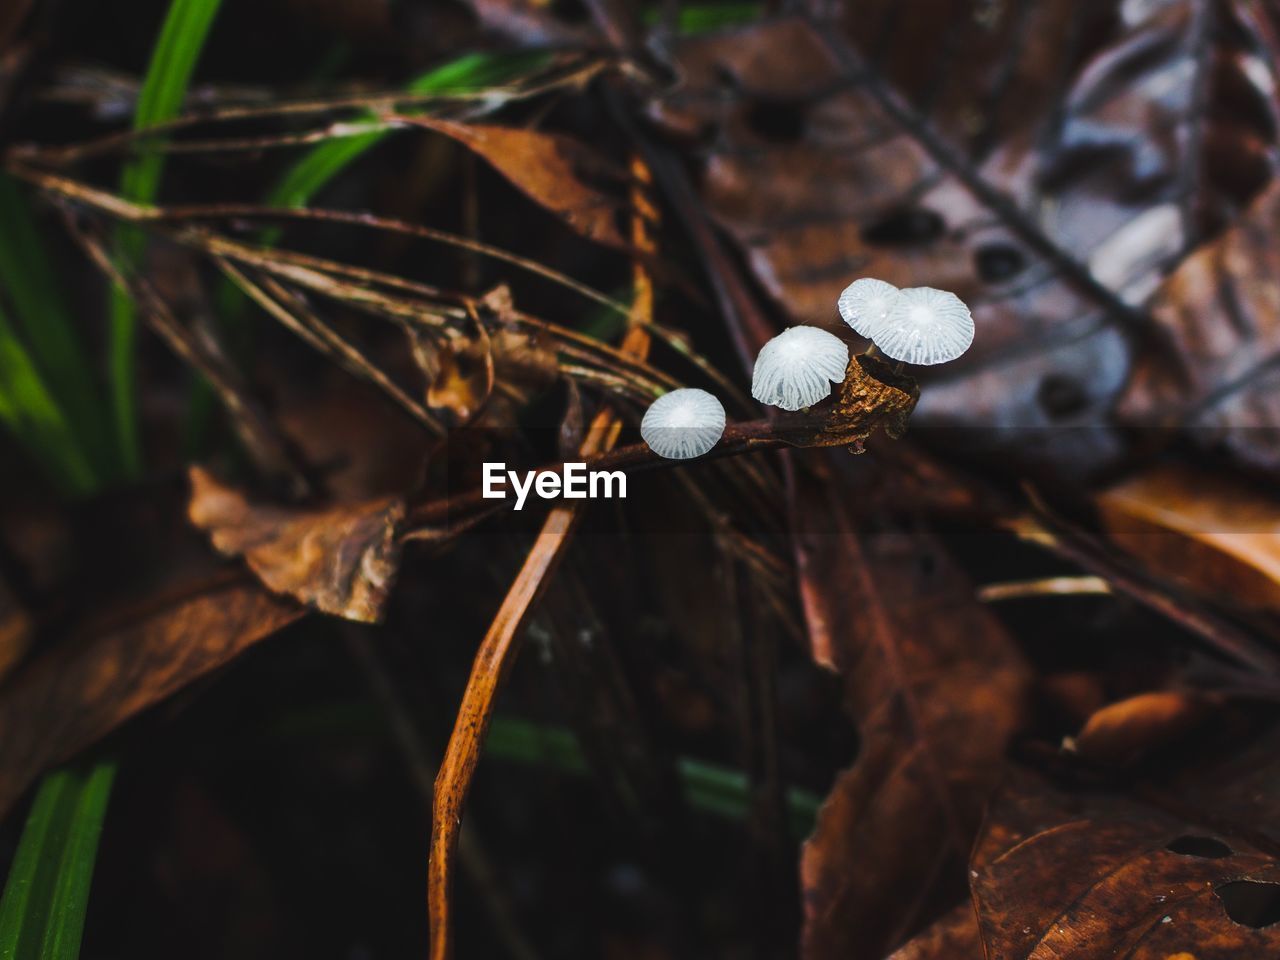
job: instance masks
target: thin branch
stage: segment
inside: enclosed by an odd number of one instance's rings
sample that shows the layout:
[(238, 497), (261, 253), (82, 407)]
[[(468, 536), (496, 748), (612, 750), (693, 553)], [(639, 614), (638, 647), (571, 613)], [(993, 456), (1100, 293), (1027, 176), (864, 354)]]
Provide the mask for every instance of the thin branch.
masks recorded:
[[(564, 554), (582, 514), (581, 502), (564, 503), (552, 508), (478, 649), (435, 786), (431, 855), (428, 873), (428, 911), (431, 923), (431, 960), (451, 960), (454, 936), (450, 898), (453, 867), (463, 809), (479, 757), (483, 739), (493, 715), (495, 699), (516, 659), (526, 623)], [(651, 339), (644, 325), (652, 320), (653, 287), (643, 260), (638, 256), (633, 266), (634, 305), (628, 316), (628, 329), (621, 350), (642, 358), (647, 356)], [(607, 453), (616, 443), (623, 423), (607, 405), (597, 412), (578, 451), (585, 458)], [(638, 182), (633, 193), (632, 239), (638, 250), (648, 253), (653, 249), (643, 203), (643, 183), (648, 180), (648, 171), (637, 158), (631, 166)]]

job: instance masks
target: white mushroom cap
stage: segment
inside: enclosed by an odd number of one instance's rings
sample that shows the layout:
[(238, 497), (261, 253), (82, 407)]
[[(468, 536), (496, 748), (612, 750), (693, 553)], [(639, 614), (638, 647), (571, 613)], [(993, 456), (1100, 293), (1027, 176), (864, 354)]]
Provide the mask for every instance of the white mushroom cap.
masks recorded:
[(862, 278), (847, 286), (838, 299), (838, 309), (844, 321), (860, 335), (873, 340), (898, 305), (900, 298), (900, 290), (890, 283), (874, 278)]
[(645, 413), (640, 426), (641, 437), (657, 455), (670, 459), (689, 459), (703, 455), (713, 448), (723, 434), (726, 423), (725, 410), (718, 399), (706, 391), (694, 388), (684, 388), (668, 392), (654, 401)]
[(833, 334), (813, 326), (794, 326), (770, 340), (761, 350), (754, 365), (751, 395), (758, 401), (794, 411), (813, 405), (830, 394), (832, 381), (843, 382), (849, 359), (849, 351), (845, 343)]
[(953, 360), (965, 352), (973, 341), (975, 329), (971, 314), (965, 303), (952, 293), (928, 287), (902, 289), (897, 306), (871, 338), (884, 354), (894, 359), (917, 365), (933, 365)]

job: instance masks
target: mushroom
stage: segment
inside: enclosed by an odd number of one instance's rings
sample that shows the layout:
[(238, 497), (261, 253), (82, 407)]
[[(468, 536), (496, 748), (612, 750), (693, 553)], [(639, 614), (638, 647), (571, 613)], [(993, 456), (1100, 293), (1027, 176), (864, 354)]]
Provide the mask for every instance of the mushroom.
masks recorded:
[(896, 306), (870, 335), (876, 346), (888, 357), (916, 365), (933, 365), (953, 360), (965, 352), (973, 341), (975, 329), (971, 314), (965, 303), (952, 293), (928, 287), (901, 289)]
[(843, 381), (849, 361), (849, 351), (845, 343), (833, 334), (812, 326), (797, 326), (789, 328), (766, 343), (758, 355), (753, 369), (752, 396), (757, 400), (792, 412), (809, 406), (830, 395), (831, 383)]
[(881, 280), (867, 277), (856, 280), (841, 293), (838, 302), (838, 309), (845, 322), (863, 337), (874, 340), (878, 332), (899, 304), (901, 292), (896, 286)]
[(668, 459), (688, 459), (700, 456), (711, 450), (723, 434), (726, 423), (726, 412), (719, 400), (707, 391), (693, 388), (671, 390), (654, 401), (645, 413), (640, 426), (641, 436), (655, 454)]

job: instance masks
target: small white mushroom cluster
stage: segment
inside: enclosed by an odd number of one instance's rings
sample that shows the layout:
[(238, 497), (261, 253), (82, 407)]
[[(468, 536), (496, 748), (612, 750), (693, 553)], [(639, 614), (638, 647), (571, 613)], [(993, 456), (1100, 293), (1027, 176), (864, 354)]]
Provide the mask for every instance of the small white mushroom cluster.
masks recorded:
[(928, 287), (899, 289), (886, 282), (871, 278), (863, 278), (852, 283), (843, 291), (838, 301), (839, 312), (846, 323), (862, 336), (868, 338), (888, 357), (916, 365), (933, 365), (950, 361), (964, 353), (972, 343), (975, 330), (971, 313), (963, 301), (952, 293)]
[[(871, 340), (880, 351), (892, 359), (918, 365), (934, 365), (954, 359), (966, 351), (974, 338), (974, 323), (968, 307), (953, 293), (927, 287), (900, 289), (876, 278), (861, 278), (845, 288), (837, 302), (841, 317), (860, 335)], [(795, 326), (773, 338), (761, 349), (753, 369), (752, 396), (758, 401), (790, 411), (805, 409), (830, 395), (833, 384), (844, 380), (849, 361), (849, 349), (840, 338), (815, 326)], [(724, 408), (714, 396), (702, 389), (677, 389), (658, 398), (647, 410), (640, 427), (642, 437), (656, 454), (669, 459), (691, 459), (709, 452), (723, 435), (726, 421)]]

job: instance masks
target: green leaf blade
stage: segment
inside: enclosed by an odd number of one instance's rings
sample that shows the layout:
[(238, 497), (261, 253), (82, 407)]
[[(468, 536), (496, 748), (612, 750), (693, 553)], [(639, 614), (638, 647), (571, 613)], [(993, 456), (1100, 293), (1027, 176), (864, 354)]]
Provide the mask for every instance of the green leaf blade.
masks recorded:
[(115, 763), (105, 760), (87, 770), (64, 768), (46, 775), (36, 792), (0, 902), (0, 960), (74, 960), (79, 954), (93, 870), (115, 772)]
[[(169, 121), (178, 115), (208, 34), (222, 0), (173, 0), (156, 42), (135, 110), (134, 128), (141, 131)], [(137, 408), (136, 359), (137, 317), (135, 304), (124, 290), (113, 286), (109, 297), (110, 325), (109, 367), (112, 385), (112, 404), (124, 468), (131, 477), (140, 474), (142, 460)], [(143, 154), (126, 165), (121, 177), (121, 193), (127, 200), (149, 204), (156, 198), (166, 156), (140, 142)], [(144, 249), (145, 237), (138, 229), (125, 227), (117, 233), (118, 249), (129, 266), (135, 266)]]

